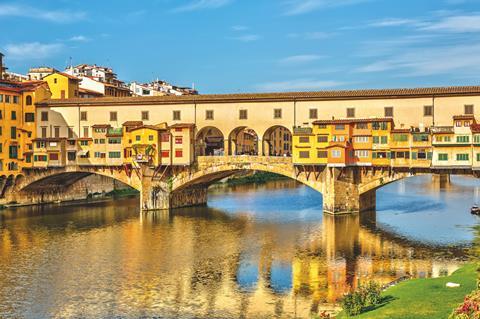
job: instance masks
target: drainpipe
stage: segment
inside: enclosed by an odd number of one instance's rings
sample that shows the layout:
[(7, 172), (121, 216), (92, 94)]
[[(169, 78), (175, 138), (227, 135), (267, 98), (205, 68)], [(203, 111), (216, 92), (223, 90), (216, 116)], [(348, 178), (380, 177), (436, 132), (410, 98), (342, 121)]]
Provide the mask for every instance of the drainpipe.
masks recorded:
[(433, 93), (432, 98), (432, 118), (433, 126), (435, 126), (435, 96)]

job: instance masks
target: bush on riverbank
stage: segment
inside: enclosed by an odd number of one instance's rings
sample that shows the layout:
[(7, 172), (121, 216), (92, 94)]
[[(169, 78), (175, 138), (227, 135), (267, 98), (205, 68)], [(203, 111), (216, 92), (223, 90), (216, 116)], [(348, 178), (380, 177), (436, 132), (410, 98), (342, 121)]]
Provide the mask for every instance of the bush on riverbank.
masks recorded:
[(254, 172), (256, 173), (250, 175), (239, 177), (234, 177), (227, 180), (226, 184), (230, 186), (248, 184), (262, 184), (271, 181), (288, 179), (287, 177), (280, 175), (268, 172)]
[(476, 291), (465, 297), (463, 303), (458, 306), (452, 313), (449, 317), (449, 319), (476, 319), (480, 318), (480, 291), (476, 289)]
[[(425, 279), (414, 279), (402, 282), (395, 286), (389, 288), (382, 293), (382, 302), (370, 310), (351, 318), (366, 319), (415, 319), (425, 319), (448, 318), (452, 311), (464, 298), (464, 296), (470, 293), (476, 288), (477, 268), (475, 264), (469, 264), (464, 266), (448, 277), (433, 278)], [(452, 282), (459, 283), (461, 287), (455, 288), (446, 288), (446, 282)], [(336, 318), (350, 318), (344, 310)]]
[(381, 287), (377, 282), (372, 281), (365, 285), (362, 285), (355, 291), (345, 295), (341, 302), (342, 306), (344, 310), (349, 316), (353, 316), (358, 315), (369, 308), (378, 305), (381, 301)]

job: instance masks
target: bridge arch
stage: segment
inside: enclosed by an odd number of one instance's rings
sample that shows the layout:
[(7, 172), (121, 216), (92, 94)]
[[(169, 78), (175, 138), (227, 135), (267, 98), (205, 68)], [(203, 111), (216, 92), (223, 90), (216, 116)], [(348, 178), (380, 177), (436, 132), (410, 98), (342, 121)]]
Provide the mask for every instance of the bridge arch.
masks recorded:
[(206, 126), (199, 130), (196, 135), (195, 145), (196, 151), (196, 156), (208, 156), (223, 155), (225, 152), (225, 137), (223, 132), (218, 128), (214, 126)]
[(292, 133), (287, 127), (280, 125), (275, 125), (265, 130), (262, 139), (263, 154), (267, 156), (290, 156), (292, 153)]
[(258, 155), (261, 150), (259, 143), (259, 136), (255, 130), (247, 126), (242, 126), (234, 128), (230, 133), (228, 140), (228, 155)]

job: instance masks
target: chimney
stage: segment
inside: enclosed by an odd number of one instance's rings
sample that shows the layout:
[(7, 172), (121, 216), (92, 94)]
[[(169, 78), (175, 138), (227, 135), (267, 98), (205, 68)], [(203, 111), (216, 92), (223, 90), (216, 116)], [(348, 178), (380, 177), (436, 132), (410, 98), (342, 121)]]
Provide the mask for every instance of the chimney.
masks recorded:
[(0, 80), (4, 79), (3, 78), (3, 73), (4, 72), (3, 65), (3, 59), (4, 55), (0, 52)]

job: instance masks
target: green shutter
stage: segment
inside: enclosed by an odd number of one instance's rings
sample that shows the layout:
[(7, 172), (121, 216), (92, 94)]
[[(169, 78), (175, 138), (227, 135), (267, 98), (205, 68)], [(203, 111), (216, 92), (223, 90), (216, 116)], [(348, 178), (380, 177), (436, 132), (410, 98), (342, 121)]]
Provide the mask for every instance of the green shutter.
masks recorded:
[(432, 158), (432, 152), (428, 152), (427, 155), (427, 159), (431, 160)]
[(416, 160), (417, 158), (417, 152), (412, 152), (412, 159)]

